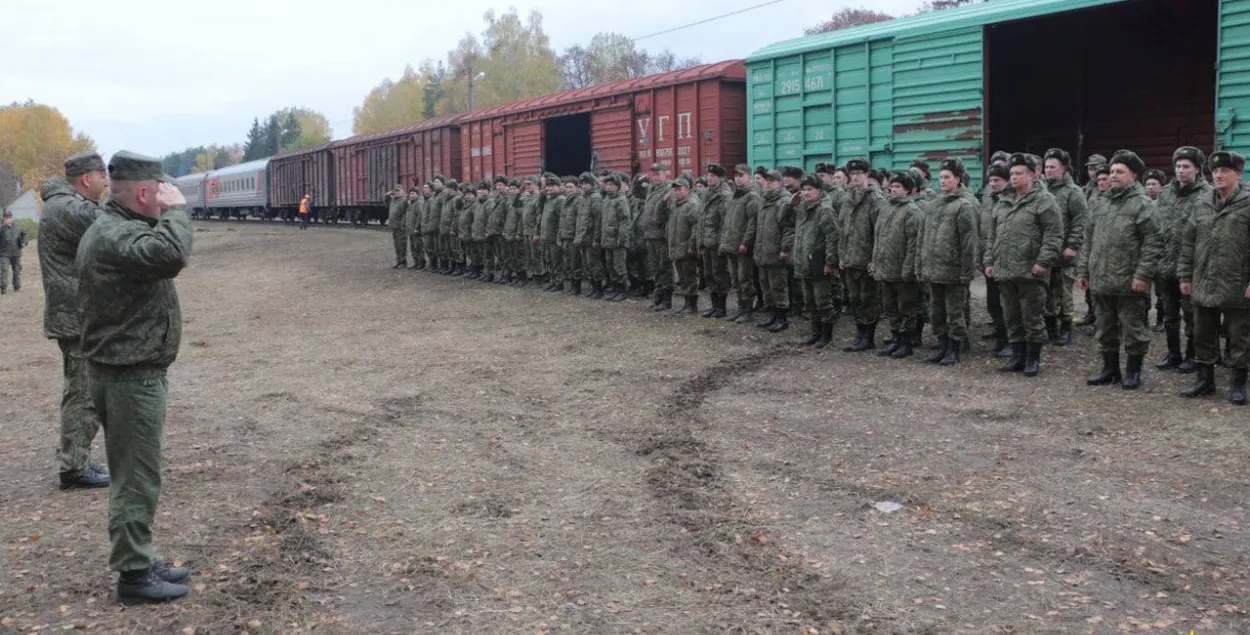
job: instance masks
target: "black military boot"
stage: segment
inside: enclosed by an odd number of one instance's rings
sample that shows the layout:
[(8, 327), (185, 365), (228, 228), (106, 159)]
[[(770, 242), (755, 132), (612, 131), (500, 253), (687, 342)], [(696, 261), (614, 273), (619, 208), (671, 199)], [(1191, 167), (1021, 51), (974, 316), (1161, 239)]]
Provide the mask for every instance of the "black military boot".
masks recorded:
[(725, 293), (715, 294), (714, 301), (714, 307), (715, 311), (711, 317), (714, 319), (719, 319), (727, 317), (727, 302), (728, 294)]
[(735, 310), (731, 313), (727, 313), (726, 319), (733, 322), (737, 322), (738, 320), (747, 310), (744, 306), (745, 304), (741, 295), (737, 295), (736, 298), (736, 303)]
[(789, 309), (775, 309), (777, 316), (777, 321), (766, 330), (773, 333), (778, 333), (788, 329), (789, 325), (788, 316)]
[(1057, 344), (1059, 339), (1058, 320), (1057, 316), (1044, 316), (1044, 319), (1048, 342), (1053, 345)]
[(178, 584), (182, 584), (191, 577), (190, 570), (184, 567), (176, 567), (172, 566), (168, 563), (158, 563), (152, 566), (153, 572), (160, 578), (168, 582)]
[(495, 278), (494, 274), (490, 273), (485, 273), (479, 280), (480, 282), (487, 283), (491, 283), (495, 282)]
[(857, 340), (850, 352), (856, 352), (872, 350), (876, 348), (875, 338), (876, 324), (872, 324), (863, 326), (863, 332), (862, 339)]
[(951, 339), (946, 349), (945, 354), (939, 363), (942, 366), (952, 366), (960, 362), (961, 341)]
[(1020, 372), (1024, 370), (1026, 363), (1026, 358), (1027, 344), (1024, 342), (1010, 342), (1011, 356), (1009, 361), (998, 369), (1001, 372)]
[(698, 312), (699, 297), (696, 293), (695, 295), (685, 296), (685, 305), (680, 312), (682, 314), (696, 315)]
[(888, 345), (888, 348), (883, 349), (876, 354), (882, 357), (890, 357), (902, 346), (903, 336), (900, 331), (892, 329), (890, 337), (883, 341), (883, 345)]
[(1100, 371), (1087, 377), (1086, 383), (1090, 386), (1100, 386), (1120, 383), (1122, 379), (1119, 361), (1119, 353), (1118, 352), (1105, 352), (1102, 354), (1103, 360), (1103, 366)]
[(1167, 354), (1155, 364), (1156, 369), (1165, 370), (1179, 367), (1183, 360), (1180, 347), (1180, 340), (1179, 327), (1166, 327), (1166, 338), (1168, 350)]
[(395, 269), (402, 269), (407, 267), (406, 259), (402, 260), (398, 259), (393, 267)]
[(593, 292), (590, 297), (592, 299), (602, 299), (604, 296), (604, 289), (602, 281), (593, 281), (592, 284)]
[(778, 320), (778, 313), (771, 306), (766, 309), (770, 319), (764, 322), (756, 324), (757, 328), (764, 329), (766, 330), (772, 327), (774, 323)]
[(1233, 369), (1232, 379), (1228, 401), (1231, 403), (1240, 406), (1246, 405), (1247, 401), (1246, 385), (1248, 372), (1246, 368)]
[(894, 359), (902, 359), (910, 356), (914, 353), (913, 346), (922, 345), (922, 337), (919, 331), (900, 330), (896, 336), (896, 339), (901, 341), (901, 345), (889, 356)]
[(1156, 308), (1156, 322), (1153, 330), (1156, 332), (1164, 332), (1166, 328), (1164, 321), (1164, 317), (1163, 312), (1161, 308)]
[(1096, 319), (1092, 306), (1087, 310), (1087, 314), (1083, 317), (1081, 321), (1077, 323), (1077, 326), (1086, 327), (1095, 325)]
[(1053, 343), (1059, 346), (1067, 346), (1073, 344), (1072, 329), (1073, 324), (1069, 315), (1065, 314), (1059, 318), (1059, 339)]
[(1129, 354), (1127, 358), (1124, 377), (1121, 387), (1126, 390), (1137, 390), (1141, 385), (1141, 373), (1144, 359), (1144, 355), (1133, 355)]
[(951, 340), (946, 336), (939, 336), (939, 342), (941, 345), (939, 349), (925, 359), (926, 363), (936, 364), (941, 362), (946, 356), (951, 346)]
[(812, 331), (810, 335), (799, 343), (802, 345), (809, 346), (816, 344), (820, 340), (822, 331), (822, 322), (821, 318), (815, 316), (811, 318), (811, 325)]
[(570, 291), (570, 295), (575, 296), (581, 296), (583, 291), (582, 286), (582, 279), (577, 279), (572, 282)]
[(1189, 374), (1195, 372), (1194, 351), (1192, 333), (1188, 333), (1186, 339), (1186, 343), (1184, 355), (1182, 361), (1177, 367), (1178, 374)]
[(736, 323), (743, 324), (750, 323), (754, 318), (755, 310), (753, 307), (753, 302), (748, 302), (745, 304), (740, 306), (741, 314), (732, 320)]
[(716, 313), (719, 307), (719, 294), (714, 292), (709, 294), (709, 296), (711, 307), (706, 311), (701, 314), (701, 317), (706, 318), (711, 318), (716, 317)]
[(814, 348), (821, 349), (826, 348), (832, 341), (833, 322), (829, 320), (823, 320), (821, 326), (821, 334), (819, 340), (814, 344)]
[(189, 590), (187, 586), (170, 582), (162, 578), (157, 572), (155, 566), (142, 570), (122, 573), (119, 577), (117, 588), (117, 598), (121, 604), (159, 603), (178, 599), (189, 595)]
[(671, 289), (664, 292), (663, 293), (660, 307), (658, 307), (657, 311), (666, 311), (672, 309), (672, 304), (673, 292)]
[(60, 478), (60, 489), (64, 490), (73, 489), (85, 489), (108, 488), (111, 483), (111, 476), (106, 470), (94, 465), (89, 465), (80, 473), (61, 473)]
[(1214, 368), (1212, 365), (1194, 362), (1196, 378), (1191, 387), (1178, 394), (1182, 397), (1189, 398), (1196, 398), (1214, 393), (1216, 389), (1214, 381)]
[(1043, 346), (1043, 342), (1028, 342), (1026, 348), (1026, 358), (1023, 373), (1027, 377), (1036, 377), (1040, 372), (1040, 359)]

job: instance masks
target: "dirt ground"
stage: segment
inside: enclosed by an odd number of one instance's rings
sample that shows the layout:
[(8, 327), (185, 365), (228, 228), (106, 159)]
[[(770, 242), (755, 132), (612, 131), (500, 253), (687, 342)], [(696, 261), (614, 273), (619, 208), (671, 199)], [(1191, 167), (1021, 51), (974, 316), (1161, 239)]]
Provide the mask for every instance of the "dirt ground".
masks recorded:
[[(107, 570), (106, 493), (56, 490), (55, 435), (60, 382), (58, 349), (41, 337), (42, 293), (34, 248), (26, 250), (26, 288), (0, 298), (0, 517), (0, 632), (181, 633), (672, 633), (1248, 633), (1250, 410), (1231, 407), (1220, 397), (1194, 403), (1173, 396), (1190, 378), (1148, 369), (1143, 392), (1084, 387), (1083, 376), (1097, 367), (1092, 339), (1083, 333), (1077, 347), (1046, 350), (1040, 379), (1001, 375), (983, 343), (956, 369), (794, 346), (805, 325), (778, 336), (722, 321), (651, 314), (637, 300), (617, 305), (389, 268), (390, 238), (383, 231), (239, 222), (197, 223), (193, 264), (177, 279), (186, 323), (180, 359), (173, 365), (157, 543), (163, 556), (194, 568), (193, 597), (174, 605), (122, 609), (113, 602), (114, 576)], [(903, 505), (891, 514), (874, 507), (885, 500)], [(851, 327), (839, 324), (838, 341), (849, 340)]]

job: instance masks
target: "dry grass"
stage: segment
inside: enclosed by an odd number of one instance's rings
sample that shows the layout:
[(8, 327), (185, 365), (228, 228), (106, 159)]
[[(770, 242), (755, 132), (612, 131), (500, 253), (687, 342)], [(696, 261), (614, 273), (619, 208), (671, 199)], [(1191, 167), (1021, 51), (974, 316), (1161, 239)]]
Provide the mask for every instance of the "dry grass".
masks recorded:
[[(103, 492), (56, 492), (53, 448), (59, 380), (57, 349), (41, 337), (37, 263), (27, 258), (28, 288), (0, 299), (7, 339), (0, 365), (0, 514), (0, 632), (63, 629), (99, 633), (967, 633), (1248, 632), (1247, 414), (1220, 401), (1186, 402), (1171, 396), (1187, 379), (1148, 370), (1145, 392), (1086, 388), (1081, 379), (1096, 363), (1088, 336), (1071, 350), (1047, 350), (1041, 379), (1004, 378), (984, 351), (956, 369), (793, 347), (794, 334), (775, 336), (718, 321), (652, 315), (635, 302), (616, 305), (386, 268), (390, 237), (381, 232), (320, 228), (306, 233), (259, 223), (198, 224), (195, 264), (178, 280), (186, 323), (183, 351), (173, 370), (157, 546), (197, 571), (192, 599), (171, 606), (123, 609), (112, 604)], [(888, 516), (871, 505), (884, 499), (904, 504)]]

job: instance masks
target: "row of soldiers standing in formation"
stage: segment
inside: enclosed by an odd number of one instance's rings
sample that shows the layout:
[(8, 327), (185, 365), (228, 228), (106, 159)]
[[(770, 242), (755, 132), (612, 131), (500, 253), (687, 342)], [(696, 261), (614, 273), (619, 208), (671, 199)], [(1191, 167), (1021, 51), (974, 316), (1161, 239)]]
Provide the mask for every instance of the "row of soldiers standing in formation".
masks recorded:
[[(984, 274), (996, 351), (1011, 359), (999, 370), (1037, 376), (1044, 342), (1071, 343), (1074, 286), (1085, 291), (1104, 364), (1086, 383), (1137, 389), (1149, 343), (1148, 314), (1152, 285), (1160, 298), (1169, 351), (1156, 367), (1198, 373), (1186, 397), (1213, 393), (1221, 332), (1229, 341), (1225, 360), (1234, 369), (1229, 401), (1244, 405), (1250, 302), (1250, 196), (1240, 185), (1245, 160), (1235, 153), (1217, 152), (1209, 159), (1214, 188), (1202, 176), (1208, 160), (1198, 148), (1182, 147), (1173, 156), (1176, 177), (1170, 181), (1131, 151), (1117, 151), (1110, 160), (1094, 154), (1086, 164), (1090, 179), (1084, 190), (1072, 179), (1070, 154), (1054, 147), (1041, 156), (995, 152), (980, 196), (968, 188), (969, 175), (960, 159), (948, 156), (939, 163), (937, 190), (931, 188), (929, 166), (919, 159), (903, 172), (875, 169), (863, 158), (842, 165), (818, 164), (813, 176), (794, 166), (776, 170), (737, 165), (731, 178), (723, 167), (709, 164), (704, 177), (671, 177), (661, 162), (633, 180), (619, 172), (563, 178), (551, 174), (519, 180), (500, 176), (468, 186), (440, 177), (406, 194), (399, 185), (387, 196), (398, 269), (406, 266), (410, 247), (416, 268), (503, 284), (540, 284), (546, 290), (617, 301), (650, 294), (652, 310), (697, 314), (700, 288), (708, 290), (712, 306), (703, 316), (751, 323), (763, 311), (758, 327), (774, 332), (786, 330), (792, 310), (807, 313), (813, 329), (804, 343), (821, 348), (831, 343), (833, 322), (844, 313), (853, 318), (857, 334), (844, 351), (875, 350), (878, 321), (885, 318), (892, 334), (881, 356), (912, 356), (927, 321), (937, 341), (928, 362), (950, 366), (968, 349), (970, 281)], [(737, 292), (736, 312), (728, 313), (729, 292)], [(683, 307), (672, 310), (672, 295), (683, 296)], [(1183, 318), (1187, 345), (1182, 354), (1180, 329)]]

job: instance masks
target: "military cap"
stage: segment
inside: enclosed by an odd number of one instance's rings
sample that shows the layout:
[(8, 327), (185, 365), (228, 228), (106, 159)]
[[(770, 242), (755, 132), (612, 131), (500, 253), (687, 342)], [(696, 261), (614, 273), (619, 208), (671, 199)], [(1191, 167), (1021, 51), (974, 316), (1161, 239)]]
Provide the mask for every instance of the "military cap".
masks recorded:
[(501, 174), (495, 175), (492, 181), (493, 184), (497, 184), (501, 183), (508, 184), (508, 176)]
[(1045, 160), (1056, 159), (1060, 161), (1064, 167), (1069, 167), (1071, 162), (1071, 155), (1066, 151), (1059, 148), (1050, 148), (1045, 152), (1044, 157)]
[(1091, 154), (1086, 162), (1086, 167), (1095, 166), (1108, 163), (1106, 157), (1100, 154)]
[(705, 176), (700, 176), (694, 181), (698, 185), (702, 185), (706, 187), (710, 184)]
[(818, 162), (814, 167), (813, 174), (828, 174), (832, 173), (833, 167), (832, 165), (822, 162)]
[(1008, 166), (1013, 167), (1022, 166), (1027, 168), (1035, 173), (1038, 167), (1036, 159), (1030, 154), (1017, 152), (1011, 155), (1008, 160)]
[(816, 189), (822, 189), (822, 184), (816, 176), (812, 175), (806, 175), (801, 179), (799, 184), (800, 188), (810, 187)]
[(888, 183), (892, 172), (888, 169), (883, 167), (876, 170), (875, 173), (875, 178), (880, 181)]
[(831, 170), (831, 173), (841, 172), (849, 178), (849, 172), (846, 165), (842, 165), (836, 167)]
[(782, 181), (782, 175), (780, 171), (773, 169), (775, 170), (767, 170), (764, 175), (765, 180), (772, 181)]
[(1099, 175), (1110, 174), (1110, 164), (1106, 163), (1102, 163), (1095, 166), (1095, 176)]
[(1235, 152), (1223, 151), (1219, 151), (1211, 154), (1208, 160), (1211, 170), (1218, 168), (1228, 168), (1240, 172), (1244, 171), (1245, 163), (1245, 158), (1241, 155)]
[(1145, 165), (1143, 160), (1135, 153), (1131, 151), (1122, 149), (1116, 151), (1109, 162), (1109, 165), (1120, 164), (1124, 165), (1130, 169), (1135, 175), (1139, 176), (1143, 174), (1145, 170)]
[(521, 187), (522, 183), (520, 179), (513, 178), (508, 181), (508, 187)]
[(459, 191), (459, 184), (455, 179), (445, 182), (445, 188), (454, 191)]
[(674, 179), (671, 183), (674, 188), (684, 188), (689, 189), (693, 186), (689, 177), (683, 174)]
[(804, 177), (804, 172), (801, 168), (794, 166), (786, 166), (782, 168), (782, 176), (796, 179), (800, 179)]
[(845, 167), (849, 173), (854, 172), (869, 172), (871, 169), (870, 165), (867, 160), (860, 158), (848, 160)]
[(621, 180), (617, 174), (610, 173), (603, 177), (605, 185), (609, 183), (615, 184), (619, 187), (621, 184)]
[(1041, 170), (1044, 166), (1044, 162), (1041, 157), (1035, 154), (1029, 153), (1028, 152), (1028, 156), (1032, 158), (1034, 162), (1037, 167), (1037, 170)]
[(597, 184), (597, 180), (593, 174), (589, 173), (582, 173), (578, 178), (578, 182), (581, 184), (591, 185), (592, 186)]
[(444, 175), (440, 174), (436, 174), (433, 178), (432, 180), (437, 181), (441, 181), (445, 183), (443, 184), (448, 184), (448, 180)]
[(758, 165), (754, 171), (754, 175), (759, 176), (766, 178), (770, 170), (762, 165)]
[(418, 186), (414, 184), (408, 188), (408, 193), (419, 193), (419, 188)]
[(928, 163), (921, 159), (914, 159), (909, 165), (909, 169), (914, 168), (922, 170), (927, 178), (930, 174), (930, 167)]
[(723, 178), (727, 175), (725, 168), (717, 164), (709, 164), (707, 167), (707, 173), (722, 178)]
[(103, 171), (107, 169), (100, 155), (94, 152), (83, 152), (71, 155), (64, 163), (65, 175), (67, 179), (72, 179), (83, 174), (98, 170)]
[(1143, 182), (1153, 179), (1157, 181), (1161, 184), (1165, 184), (1167, 182), (1166, 175), (1162, 170), (1156, 168), (1152, 169), (1146, 170), (1143, 176)]
[(752, 170), (750, 166), (741, 162), (734, 167), (735, 175), (752, 175)]
[(108, 172), (110, 179), (121, 181), (144, 181), (155, 180), (168, 183), (173, 181), (173, 178), (163, 173), (160, 160), (128, 151), (122, 150), (112, 156), (108, 165)]
[(891, 174), (889, 178), (889, 184), (898, 183), (903, 185), (910, 191), (915, 190), (917, 186), (915, 177), (910, 170), (906, 170), (896, 171)]
[(1172, 160), (1173, 165), (1180, 160), (1188, 160), (1194, 164), (1196, 168), (1202, 168), (1205, 161), (1204, 153), (1198, 148), (1191, 146), (1184, 146), (1179, 148), (1173, 153)]
[(1010, 153), (1001, 150), (993, 153), (991, 156), (990, 162), (993, 163), (1003, 162), (1005, 163), (1009, 161), (1010, 157)]
[(943, 159), (939, 164), (939, 172), (944, 170), (949, 171), (957, 177), (959, 177), (965, 174), (965, 167), (963, 161), (957, 157), (948, 157)]
[(560, 177), (555, 174), (551, 172), (547, 172), (541, 177), (549, 183), (560, 183)]
[(1000, 163), (993, 163), (988, 170), (988, 177), (998, 177), (1005, 180), (1010, 178), (1009, 168), (1007, 166)]
[(651, 169), (652, 172), (658, 172), (662, 171), (667, 170), (669, 166), (663, 162), (656, 162), (652, 164)]

